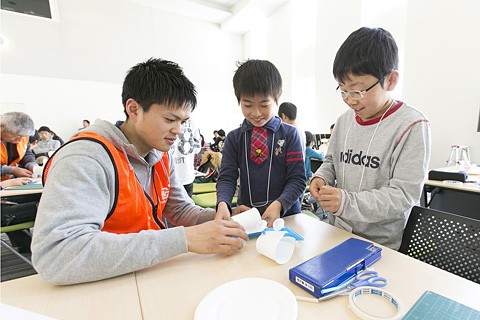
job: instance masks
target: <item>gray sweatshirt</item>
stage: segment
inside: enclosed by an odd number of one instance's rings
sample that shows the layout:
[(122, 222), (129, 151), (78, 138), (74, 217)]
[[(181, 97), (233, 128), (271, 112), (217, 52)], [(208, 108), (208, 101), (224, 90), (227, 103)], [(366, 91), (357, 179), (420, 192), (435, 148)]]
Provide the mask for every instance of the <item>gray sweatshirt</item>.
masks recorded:
[[(115, 234), (101, 231), (106, 217), (114, 202), (114, 169), (113, 164), (103, 147), (95, 142), (82, 140), (64, 146), (54, 157), (38, 209), (32, 243), (32, 261), (37, 272), (46, 280), (54, 284), (71, 284), (99, 280), (124, 274), (152, 266), (164, 260), (188, 251), (184, 228), (178, 227), (162, 230), (145, 230), (138, 233), (124, 234)], [(215, 214), (214, 209), (203, 209), (195, 205), (177, 179), (174, 165), (170, 156), (171, 186), (169, 197), (163, 213), (174, 225), (190, 226), (212, 220)], [(138, 179), (142, 186), (150, 193), (151, 167), (161, 159), (163, 153), (157, 150), (151, 150), (145, 158), (141, 157), (119, 129), (109, 122), (98, 120), (87, 130), (100, 134), (109, 140), (119, 149), (126, 153)]]
[[(313, 176), (323, 178), (327, 184), (342, 189), (342, 200), (340, 208), (329, 220), (333, 225), (335, 219), (340, 219), (354, 229), (351, 232), (396, 250), (400, 247), (403, 231), (411, 209), (420, 199), (423, 183), (427, 173), (430, 156), (430, 128), (428, 120), (420, 112), (404, 103), (397, 103), (381, 121), (357, 122), (353, 110), (349, 110), (339, 117), (329, 143), (328, 151), (323, 164)], [(364, 159), (365, 166), (360, 165), (360, 158)]]

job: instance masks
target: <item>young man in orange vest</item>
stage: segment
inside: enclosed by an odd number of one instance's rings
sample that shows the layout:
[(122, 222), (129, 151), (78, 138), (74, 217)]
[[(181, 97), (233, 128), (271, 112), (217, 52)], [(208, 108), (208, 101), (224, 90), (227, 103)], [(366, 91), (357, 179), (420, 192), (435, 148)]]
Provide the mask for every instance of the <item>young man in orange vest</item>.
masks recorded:
[[(32, 260), (35, 268), (44, 279), (55, 284), (71, 284), (98, 280), (116, 276), (149, 267), (171, 257), (187, 252), (232, 254), (243, 247), (242, 240), (248, 239), (244, 229), (234, 221), (215, 216), (215, 210), (202, 208), (195, 205), (176, 176), (175, 167), (168, 152), (196, 105), (196, 92), (194, 86), (183, 73), (182, 69), (173, 62), (152, 58), (131, 68), (124, 80), (122, 98), (126, 120), (114, 124), (100, 120), (75, 136), (55, 153), (46, 165), (44, 173), (44, 188), (38, 211), (32, 245)], [(178, 227), (166, 228), (163, 217)]]

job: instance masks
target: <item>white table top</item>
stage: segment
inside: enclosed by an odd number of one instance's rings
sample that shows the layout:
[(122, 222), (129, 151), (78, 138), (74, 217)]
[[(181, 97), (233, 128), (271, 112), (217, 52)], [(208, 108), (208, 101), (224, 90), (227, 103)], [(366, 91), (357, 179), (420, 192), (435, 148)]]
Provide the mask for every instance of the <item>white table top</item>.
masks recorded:
[[(240, 278), (259, 277), (276, 281), (286, 286), (296, 295), (312, 296), (289, 281), (288, 274), (289, 269), (306, 260), (331, 248), (352, 236), (351, 234), (302, 214), (285, 218), (287, 224), (306, 239), (301, 247), (297, 247), (291, 260), (286, 265), (280, 265), (258, 253), (255, 248), (256, 239), (250, 240), (242, 251), (231, 257), (212, 255), (186, 254), (176, 257), (149, 269), (137, 272), (137, 281), (144, 319), (156, 319), (160, 308), (165, 319), (193, 319), (196, 307), (210, 291), (223, 284)], [(384, 288), (400, 299), (407, 311), (426, 290), (430, 290), (471, 307), (480, 310), (480, 285), (424, 263), (382, 246), (382, 258), (372, 266), (390, 283)], [(298, 302), (298, 319), (359, 319), (348, 309), (348, 296), (342, 296), (319, 303)]]
[[(101, 281), (69, 286), (56, 286), (48, 284), (38, 275), (21, 278), (1, 283), (1, 303), (12, 306), (56, 319), (142, 319), (141, 310), (136, 287), (135, 274), (131, 273), (123, 276)], [(4, 318), (5, 314), (2, 310), (1, 318), (6, 320), (19, 318)]]

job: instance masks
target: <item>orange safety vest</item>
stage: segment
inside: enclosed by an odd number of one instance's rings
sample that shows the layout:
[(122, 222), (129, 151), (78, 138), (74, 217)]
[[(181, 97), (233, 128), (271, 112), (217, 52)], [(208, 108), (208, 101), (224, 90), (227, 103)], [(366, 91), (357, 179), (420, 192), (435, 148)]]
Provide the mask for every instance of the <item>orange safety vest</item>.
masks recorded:
[[(16, 144), (17, 154), (18, 154), (18, 158), (14, 159), (12, 162), (8, 163), (8, 156), (6, 147), (2, 141), (1, 145), (1, 165), (13, 166), (17, 166), (15, 165), (22, 160), (27, 150), (28, 145), (29, 141), (29, 137), (25, 136)], [(1, 181), (9, 179), (13, 176), (9, 174), (5, 175), (1, 175)]]
[(115, 173), (115, 198), (113, 206), (106, 218), (102, 231), (119, 234), (134, 233), (150, 229), (158, 230), (165, 227), (164, 222), (162, 220), (162, 214), (168, 198), (170, 190), (170, 174), (168, 158), (168, 154), (165, 153), (160, 161), (152, 167), (152, 171), (153, 181), (151, 191), (153, 199), (148, 196), (137, 179), (134, 171), (129, 162), (125, 153), (118, 149), (107, 139), (93, 132), (83, 132), (78, 134), (56, 151), (49, 160), (45, 166), (43, 174), (43, 184), (45, 185), (47, 176), (53, 158), (58, 151), (66, 145), (77, 140), (90, 140), (101, 144), (106, 150), (113, 162)]

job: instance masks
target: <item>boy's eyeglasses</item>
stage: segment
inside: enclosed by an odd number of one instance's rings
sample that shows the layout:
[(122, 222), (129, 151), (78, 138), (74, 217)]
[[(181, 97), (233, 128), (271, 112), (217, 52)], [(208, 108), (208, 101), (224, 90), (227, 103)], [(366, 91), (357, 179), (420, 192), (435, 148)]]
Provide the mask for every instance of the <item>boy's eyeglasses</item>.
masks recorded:
[(336, 92), (341, 95), (342, 99), (346, 99), (349, 97), (354, 100), (359, 100), (363, 99), (364, 95), (370, 90), (383, 80), (386, 76), (382, 76), (382, 77), (369, 87), (368, 88), (361, 91), (355, 90), (351, 91), (347, 91), (339, 90), (339, 85), (336, 89)]

